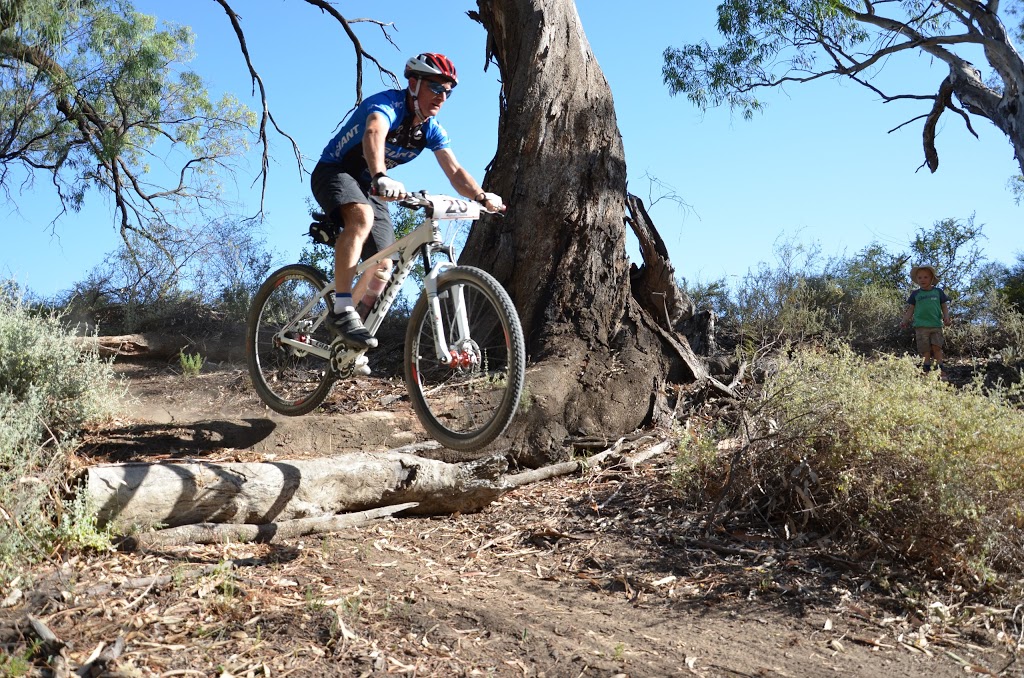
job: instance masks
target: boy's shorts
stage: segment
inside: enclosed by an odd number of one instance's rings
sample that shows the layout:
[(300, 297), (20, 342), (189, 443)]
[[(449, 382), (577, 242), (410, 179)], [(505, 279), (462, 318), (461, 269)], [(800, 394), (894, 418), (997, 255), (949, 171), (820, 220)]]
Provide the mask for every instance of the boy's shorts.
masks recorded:
[(919, 353), (924, 354), (929, 353), (932, 346), (943, 347), (944, 343), (943, 333), (941, 327), (918, 327), (914, 329), (917, 348)]
[(370, 237), (366, 239), (361, 254), (361, 259), (366, 260), (395, 242), (394, 229), (386, 203), (377, 197), (369, 194), (369, 186), (364, 187), (351, 175), (343, 171), (340, 165), (318, 162), (311, 176), (311, 186), (314, 197), (326, 214), (331, 215), (341, 206), (353, 203), (370, 205), (374, 213), (374, 219)]

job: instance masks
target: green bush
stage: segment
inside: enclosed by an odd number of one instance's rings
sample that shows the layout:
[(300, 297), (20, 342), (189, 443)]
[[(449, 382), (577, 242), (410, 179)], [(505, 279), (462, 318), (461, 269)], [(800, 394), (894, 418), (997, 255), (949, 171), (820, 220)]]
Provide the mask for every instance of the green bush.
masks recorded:
[(58, 315), (31, 309), (9, 292), (0, 291), (0, 527), (6, 538), (0, 540), (0, 580), (21, 564), (30, 561), (49, 551), (58, 534), (59, 516), (65, 512), (61, 497), (67, 488), (67, 456), (83, 426), (111, 415), (119, 397), (120, 387), (109, 364), (94, 353), (84, 352), (67, 333)]
[[(958, 391), (933, 373), (923, 374), (913, 359), (886, 357), (872, 361), (856, 355), (845, 345), (830, 351), (797, 348), (782, 358), (766, 384), (766, 396), (755, 418), (760, 424), (740, 463), (725, 471), (733, 455), (721, 453), (714, 473), (718, 479), (699, 483), (706, 487), (728, 487), (728, 496), (711, 497), (733, 511), (756, 509), (754, 514), (785, 522), (794, 530), (823, 533), (925, 570), (975, 585), (1003, 572), (1019, 577), (1024, 570), (1024, 453), (1020, 440), (1024, 431), (1024, 414), (1007, 400), (1017, 395), (1004, 390), (984, 391), (979, 383)], [(733, 476), (727, 485), (721, 480), (730, 472)]]
[(943, 331), (946, 341), (946, 351), (948, 355), (984, 359), (1001, 356), (1009, 364), (1019, 361), (1024, 352), (1024, 313), (1019, 312), (998, 290), (993, 290), (986, 296), (985, 313), (971, 322), (957, 321)]
[(205, 360), (200, 353), (190, 354), (186, 354), (182, 348), (179, 352), (179, 362), (183, 373), (183, 377), (187, 378), (191, 378), (199, 375), (205, 362)]
[(837, 315), (838, 324), (834, 329), (835, 338), (847, 342), (860, 351), (867, 353), (888, 350), (898, 350), (902, 347), (913, 348), (912, 340), (905, 338), (899, 327), (899, 322), (905, 303), (905, 297), (896, 289), (876, 284), (870, 284), (862, 288), (846, 293)]
[(947, 357), (985, 359), (995, 354), (1020, 355), (1021, 295), (1024, 266), (1023, 254), (1012, 269), (988, 261), (981, 252), (982, 228), (971, 219), (947, 219), (936, 222), (930, 229), (920, 229), (907, 251), (891, 252), (883, 245), (875, 242), (850, 257), (822, 257), (819, 246), (785, 238), (775, 243), (773, 263), (762, 262), (733, 285), (722, 279), (705, 283), (682, 280), (679, 285), (690, 294), (697, 308), (710, 308), (717, 314), (717, 344), (727, 352), (741, 346), (745, 351), (788, 343), (844, 341), (863, 354), (915, 352), (911, 333), (898, 331), (899, 320), (913, 284), (908, 275), (914, 262), (929, 262), (937, 266), (941, 277), (940, 285), (951, 298), (950, 309), (955, 322), (947, 331)]

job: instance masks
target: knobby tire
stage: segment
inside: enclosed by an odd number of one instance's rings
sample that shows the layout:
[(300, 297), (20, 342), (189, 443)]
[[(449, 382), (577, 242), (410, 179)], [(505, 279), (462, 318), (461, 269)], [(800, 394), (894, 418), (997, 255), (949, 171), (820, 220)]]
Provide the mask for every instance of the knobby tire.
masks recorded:
[(411, 314), (405, 344), (405, 377), (413, 409), (429, 435), (448, 448), (461, 451), (472, 451), (482, 448), (504, 433), (516, 413), (525, 380), (525, 344), (517, 312), (506, 292), (492, 276), (474, 267), (456, 266), (439, 275), (437, 286), (445, 331), (450, 344), (459, 338), (453, 323), (456, 292), (461, 289), (465, 302), (473, 347), (463, 355), (476, 354), (479, 358), (476, 364), (453, 367), (440, 362), (436, 354), (431, 314), (426, 294), (422, 294)]
[[(317, 408), (329, 394), (334, 378), (328, 360), (277, 342), (273, 339), (286, 322), (294, 320), (296, 314), (312, 298), (319, 297), (327, 281), (318, 270), (308, 265), (291, 264), (274, 271), (260, 287), (252, 303), (247, 321), (246, 354), (248, 367), (254, 388), (262, 400), (274, 411), (291, 416), (303, 415)], [(332, 300), (321, 298), (315, 306), (288, 331), (307, 342), (330, 346), (331, 338), (323, 324), (314, 331), (307, 331), (314, 321), (325, 311)]]

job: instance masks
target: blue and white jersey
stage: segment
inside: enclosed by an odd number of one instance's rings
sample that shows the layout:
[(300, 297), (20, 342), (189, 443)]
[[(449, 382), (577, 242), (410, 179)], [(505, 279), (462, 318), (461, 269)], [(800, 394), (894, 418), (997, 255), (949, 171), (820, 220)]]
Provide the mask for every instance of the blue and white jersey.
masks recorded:
[(320, 158), (321, 162), (340, 164), (345, 172), (351, 174), (360, 182), (368, 184), (371, 180), (362, 149), (362, 142), (368, 116), (374, 113), (381, 113), (390, 123), (385, 145), (385, 162), (388, 169), (409, 162), (418, 156), (424, 148), (436, 151), (450, 147), (450, 140), (446, 131), (434, 117), (428, 118), (419, 125), (414, 125), (415, 114), (407, 104), (406, 96), (407, 90), (385, 90), (367, 98), (360, 104), (325, 148)]

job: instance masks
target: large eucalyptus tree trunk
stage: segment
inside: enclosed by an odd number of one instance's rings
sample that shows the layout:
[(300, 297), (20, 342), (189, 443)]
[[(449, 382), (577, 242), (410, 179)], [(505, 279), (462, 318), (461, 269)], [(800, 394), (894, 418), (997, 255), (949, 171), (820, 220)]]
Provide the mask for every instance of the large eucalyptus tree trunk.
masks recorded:
[(506, 287), (520, 312), (532, 366), (528, 379), (529, 411), (519, 417), (512, 438), (522, 461), (537, 463), (559, 457), (568, 438), (587, 436), (616, 437), (650, 422), (671, 365), (653, 321), (631, 297), (630, 268), (625, 249), (626, 163), (611, 92), (583, 31), (574, 3), (570, 0), (479, 0), (477, 18), (489, 32), (488, 57), (498, 66), (503, 84), (497, 154), (485, 180), (486, 187), (504, 196), (510, 207), (506, 218), (478, 221), (461, 256), (464, 263), (475, 263), (492, 272)]

